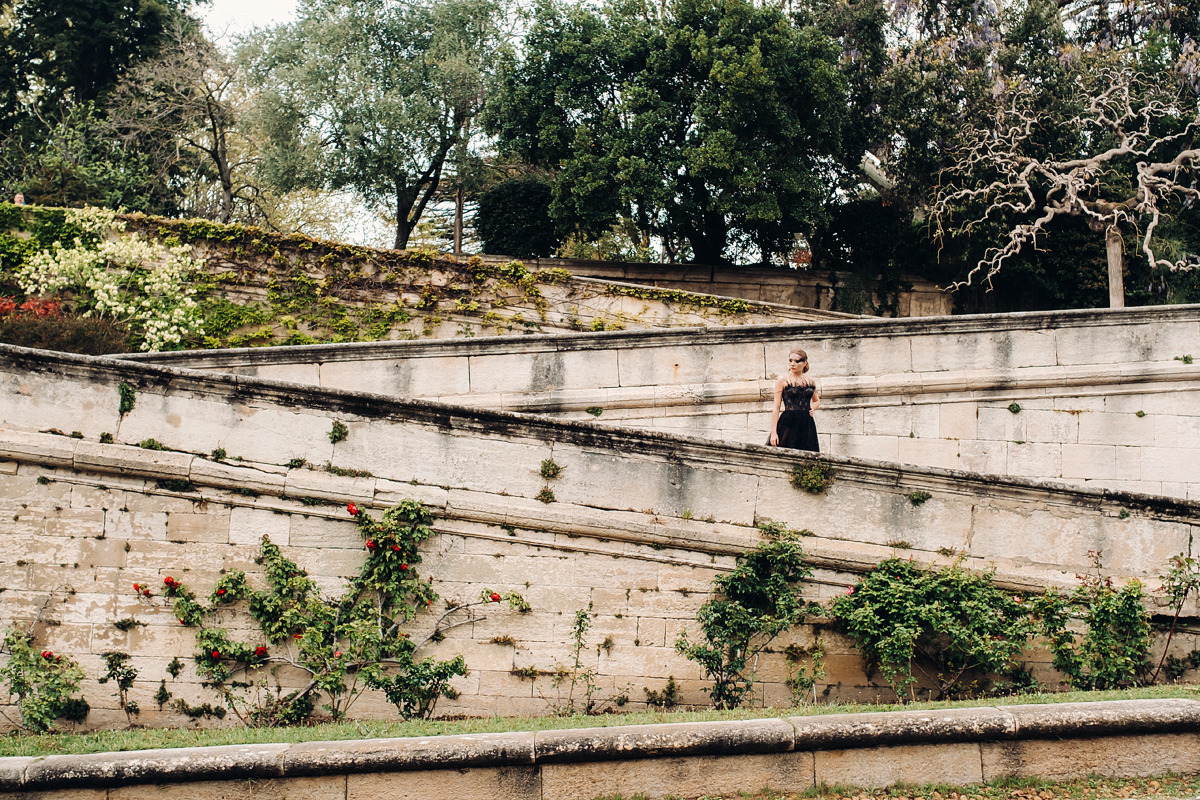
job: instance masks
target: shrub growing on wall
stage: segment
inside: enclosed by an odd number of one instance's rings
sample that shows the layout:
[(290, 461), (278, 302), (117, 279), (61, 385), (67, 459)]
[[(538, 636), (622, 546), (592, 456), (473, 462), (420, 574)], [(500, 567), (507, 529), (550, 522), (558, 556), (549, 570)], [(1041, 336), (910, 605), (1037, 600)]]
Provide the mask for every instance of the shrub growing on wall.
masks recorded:
[(808, 532), (785, 531), (742, 556), (734, 572), (714, 579), (717, 596), (704, 604), (697, 614), (704, 640), (694, 642), (682, 631), (676, 643), (679, 652), (699, 664), (713, 684), (707, 691), (717, 709), (736, 708), (746, 700), (754, 681), (753, 665), (758, 654), (780, 634), (803, 621), (807, 614), (821, 612), (819, 604), (804, 602), (800, 582), (813, 573), (806, 563), (798, 538)]
[(5, 631), (4, 648), (8, 655), (8, 661), (0, 670), (0, 680), (4, 681), (10, 695), (15, 695), (24, 726), (32, 732), (40, 733), (52, 730), (57, 720), (83, 721), (89, 712), (88, 702), (77, 696), (84, 673), (73, 659), (45, 650), (39, 652), (34, 648), (31, 636), (10, 628)]
[(1094, 556), (1093, 571), (1081, 577), (1081, 585), (1068, 595), (1050, 588), (1035, 604), (1042, 621), (1042, 629), (1054, 655), (1054, 667), (1064, 673), (1073, 688), (1086, 690), (1115, 688), (1137, 684), (1149, 667), (1150, 623), (1143, 602), (1143, 585), (1135, 580), (1123, 587), (1116, 587), (1110, 578), (1101, 575), (1098, 552)]
[(991, 573), (974, 573), (954, 565), (941, 570), (925, 571), (906, 560), (890, 559), (879, 564), (856, 585), (830, 603), (829, 612), (840, 628), (853, 638), (869, 665), (878, 667), (900, 698), (914, 699), (919, 674), (936, 689), (938, 699), (985, 690), (992, 676), (1012, 671), (1034, 628), (1026, 603), (994, 586)]

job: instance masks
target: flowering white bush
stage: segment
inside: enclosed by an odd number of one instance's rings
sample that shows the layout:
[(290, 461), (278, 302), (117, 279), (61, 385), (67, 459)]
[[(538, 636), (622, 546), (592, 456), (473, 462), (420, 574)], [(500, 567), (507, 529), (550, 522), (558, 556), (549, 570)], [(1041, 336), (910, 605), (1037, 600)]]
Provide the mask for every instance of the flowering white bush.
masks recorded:
[(200, 328), (202, 321), (187, 281), (191, 272), (201, 266), (183, 246), (173, 248), (138, 236), (109, 238), (110, 232), (123, 230), (124, 226), (113, 219), (112, 212), (101, 209), (72, 209), (67, 212), (67, 221), (80, 227), (86, 235), (98, 237), (98, 244), (90, 246), (77, 237), (70, 248), (59, 243), (32, 256), (15, 276), (26, 294), (69, 294), (84, 314), (109, 318), (129, 324), (143, 351), (158, 351), (180, 343), (184, 337)]

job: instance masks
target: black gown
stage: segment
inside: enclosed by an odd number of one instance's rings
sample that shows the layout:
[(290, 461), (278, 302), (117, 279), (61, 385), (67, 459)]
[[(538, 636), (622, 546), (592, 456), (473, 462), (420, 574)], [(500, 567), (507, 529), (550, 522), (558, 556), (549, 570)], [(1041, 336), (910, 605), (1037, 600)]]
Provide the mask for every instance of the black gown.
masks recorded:
[(819, 452), (819, 446), (815, 424), (811, 412), (811, 400), (816, 388), (815, 384), (785, 384), (782, 393), (782, 408), (776, 427), (780, 447)]

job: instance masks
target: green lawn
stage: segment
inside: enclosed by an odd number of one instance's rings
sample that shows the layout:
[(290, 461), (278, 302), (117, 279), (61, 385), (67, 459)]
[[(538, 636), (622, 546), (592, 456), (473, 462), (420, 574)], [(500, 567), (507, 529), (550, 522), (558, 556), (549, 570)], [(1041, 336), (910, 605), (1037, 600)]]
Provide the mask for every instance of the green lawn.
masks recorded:
[(599, 727), (668, 722), (726, 720), (881, 711), (973, 707), (1038, 703), (1056, 703), (1123, 699), (1200, 698), (1200, 686), (1173, 685), (1104, 692), (1038, 693), (968, 701), (912, 703), (904, 706), (847, 704), (809, 705), (793, 708), (651, 712), (594, 716), (501, 718), (491, 717), (451, 721), (357, 721), (288, 728), (137, 729), (131, 729), (80, 734), (61, 733), (41, 736), (16, 733), (0, 739), (0, 756), (25, 756), (70, 753), (84, 753), (256, 743), (270, 743), (443, 735)]

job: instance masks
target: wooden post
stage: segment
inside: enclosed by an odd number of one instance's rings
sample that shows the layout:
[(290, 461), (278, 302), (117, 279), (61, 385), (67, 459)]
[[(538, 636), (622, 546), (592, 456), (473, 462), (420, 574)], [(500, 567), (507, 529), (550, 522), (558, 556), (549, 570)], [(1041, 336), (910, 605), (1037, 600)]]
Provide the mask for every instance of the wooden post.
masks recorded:
[(1123, 269), (1123, 262), (1122, 258), (1123, 240), (1116, 225), (1111, 225), (1107, 228), (1106, 241), (1108, 272), (1109, 298), (1111, 308), (1124, 308)]

